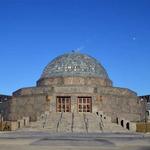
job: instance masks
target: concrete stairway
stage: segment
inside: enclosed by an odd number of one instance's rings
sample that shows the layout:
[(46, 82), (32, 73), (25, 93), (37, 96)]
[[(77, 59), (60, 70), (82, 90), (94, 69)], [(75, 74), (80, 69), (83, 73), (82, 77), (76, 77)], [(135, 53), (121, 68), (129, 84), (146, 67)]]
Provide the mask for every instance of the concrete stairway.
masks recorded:
[(62, 113), (62, 116), (60, 120), (58, 128), (58, 132), (71, 132), (72, 118), (72, 113), (64, 112), (66, 113)]
[(85, 133), (86, 131), (86, 129), (84, 119), (84, 114), (82, 113), (74, 113), (73, 124), (73, 132), (81, 132)]
[(44, 128), (44, 129), (49, 131), (52, 132), (57, 132), (58, 128), (57, 130), (58, 126), (58, 122), (60, 121), (61, 117), (62, 114), (60, 113), (50, 113), (47, 118), (46, 121)]
[(91, 113), (86, 113), (85, 116), (86, 121), (87, 119), (88, 125), (88, 132), (102, 132), (101, 124), (99, 118), (95, 115), (97, 114)]
[[(94, 113), (72, 113), (66, 112), (58, 113), (56, 112), (52, 112), (48, 114), (42, 114), (41, 117), (39, 117), (38, 121), (34, 122), (31, 122), (30, 125), (26, 130), (45, 130), (51, 132), (62, 132), (64, 133), (68, 132), (77, 133), (81, 132), (82, 133), (92, 133), (97, 132), (95, 133), (106, 132), (130, 132), (130, 131), (114, 123), (112, 123), (108, 116), (105, 115), (104, 118)], [(23, 128), (22, 130), (24, 130)]]
[(119, 125), (118, 125), (115, 123), (110, 123), (106, 122), (108, 123), (104, 123), (103, 132), (130, 132), (130, 131), (124, 128)]
[(105, 132), (130, 132), (130, 131), (115, 123), (112, 123), (111, 121), (111, 117), (110, 117), (104, 113), (102, 111), (100, 115), (96, 115), (99, 120), (101, 123), (102, 131)]
[(57, 132), (57, 125), (60, 119), (61, 115), (61, 113), (49, 113), (48, 115), (42, 114), (38, 121), (34, 122), (30, 122), (30, 124), (29, 128), (37, 130), (49, 130), (51, 132)]

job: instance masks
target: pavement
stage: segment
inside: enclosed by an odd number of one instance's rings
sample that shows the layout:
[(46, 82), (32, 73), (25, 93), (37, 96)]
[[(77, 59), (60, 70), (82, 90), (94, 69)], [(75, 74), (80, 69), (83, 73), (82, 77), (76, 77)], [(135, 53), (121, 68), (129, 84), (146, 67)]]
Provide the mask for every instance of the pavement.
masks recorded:
[(52, 133), (40, 131), (36, 132), (36, 131), (17, 131), (13, 132), (0, 132), (0, 150), (150, 150), (150, 134), (128, 133)]

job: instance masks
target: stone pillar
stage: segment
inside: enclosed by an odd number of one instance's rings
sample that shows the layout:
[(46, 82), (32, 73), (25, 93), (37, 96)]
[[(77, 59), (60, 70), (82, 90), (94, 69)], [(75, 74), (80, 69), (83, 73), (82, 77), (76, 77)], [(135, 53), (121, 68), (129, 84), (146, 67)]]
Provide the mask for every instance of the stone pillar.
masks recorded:
[(92, 96), (92, 113), (95, 113), (99, 111), (99, 99), (98, 98), (100, 97), (96, 96)]
[(49, 105), (50, 109), (50, 112), (56, 112), (56, 95), (52, 95), (54, 96), (51, 96), (50, 107)]

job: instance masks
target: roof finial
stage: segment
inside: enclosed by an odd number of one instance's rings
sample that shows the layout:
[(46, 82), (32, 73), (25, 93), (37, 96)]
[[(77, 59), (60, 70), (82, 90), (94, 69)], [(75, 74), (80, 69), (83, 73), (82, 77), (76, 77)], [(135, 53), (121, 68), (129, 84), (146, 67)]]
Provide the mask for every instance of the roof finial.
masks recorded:
[(79, 46), (81, 47), (76, 48), (76, 52), (79, 52), (85, 48), (84, 46)]

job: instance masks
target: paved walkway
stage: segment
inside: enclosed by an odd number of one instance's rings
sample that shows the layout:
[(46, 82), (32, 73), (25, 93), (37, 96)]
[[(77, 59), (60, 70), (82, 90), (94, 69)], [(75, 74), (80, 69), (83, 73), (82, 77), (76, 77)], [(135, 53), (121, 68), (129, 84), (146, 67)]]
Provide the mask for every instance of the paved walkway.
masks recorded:
[(150, 150), (150, 135), (139, 134), (133, 133), (101, 133), (99, 134), (95, 133), (85, 134), (81, 133), (71, 134), (63, 133), (59, 134), (55, 133), (39, 132), (25, 132), (19, 131), (21, 132), (16, 131), (18, 132), (6, 132), (0, 133), (0, 150)]

